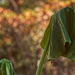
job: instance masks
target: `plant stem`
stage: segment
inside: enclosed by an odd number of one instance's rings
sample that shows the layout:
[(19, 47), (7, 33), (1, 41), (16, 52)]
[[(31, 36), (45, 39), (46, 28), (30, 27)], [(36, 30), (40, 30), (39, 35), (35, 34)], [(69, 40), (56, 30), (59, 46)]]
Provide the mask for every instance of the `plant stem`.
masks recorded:
[(50, 35), (49, 35), (47, 40), (46, 45), (43, 52), (40, 62), (38, 68), (36, 72), (36, 75), (40, 75), (40, 74), (42, 67), (46, 54), (49, 46), (50, 39)]

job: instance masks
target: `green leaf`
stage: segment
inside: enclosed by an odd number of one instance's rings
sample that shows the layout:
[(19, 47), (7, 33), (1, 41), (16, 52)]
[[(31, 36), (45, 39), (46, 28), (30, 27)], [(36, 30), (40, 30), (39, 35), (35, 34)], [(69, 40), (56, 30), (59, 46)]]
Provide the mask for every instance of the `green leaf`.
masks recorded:
[(51, 16), (50, 22), (48, 26), (45, 31), (44, 36), (41, 42), (41, 47), (44, 49), (45, 48), (48, 37), (50, 35), (50, 31), (52, 18)]
[(73, 9), (69, 7), (67, 7), (63, 9), (56, 13), (52, 16), (49, 24), (44, 34), (44, 36), (41, 42), (41, 46), (44, 50), (41, 58), (40, 63), (36, 72), (36, 75), (40, 75), (40, 74), (44, 60), (48, 50), (48, 59), (50, 60), (55, 59), (60, 56), (61, 56), (61, 55), (66, 57), (72, 60), (73, 61), (75, 61), (75, 13)]
[(72, 60), (73, 61), (75, 61), (75, 14), (74, 9), (70, 8), (71, 7), (68, 7), (64, 8), (58, 12), (53, 15), (52, 16), (49, 24), (44, 34), (44, 36), (41, 42), (41, 47), (44, 49), (46, 45), (47, 40), (50, 33), (50, 40), (49, 47), (50, 47), (48, 51), (48, 59), (50, 60), (58, 58), (60, 56), (64, 56)]
[(1, 61), (0, 59), (0, 75), (16, 75), (11, 62), (10, 61), (6, 59), (2, 59)]

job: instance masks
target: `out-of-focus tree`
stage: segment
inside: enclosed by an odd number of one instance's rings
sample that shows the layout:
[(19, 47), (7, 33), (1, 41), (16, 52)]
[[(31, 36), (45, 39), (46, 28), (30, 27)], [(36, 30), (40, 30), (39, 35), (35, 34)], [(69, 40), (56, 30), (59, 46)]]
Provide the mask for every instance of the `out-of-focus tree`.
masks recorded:
[(20, 11), (19, 10), (19, 7), (26, 8), (31, 8), (35, 7), (38, 3), (38, 1), (36, 0), (8, 0), (9, 2), (9, 7), (15, 11), (16, 12)]
[(23, 5), (21, 5), (25, 8), (31, 8), (35, 7), (38, 3), (39, 0), (23, 0)]
[(18, 12), (18, 8), (17, 1), (20, 1), (18, 0), (7, 0), (9, 1), (9, 5), (11, 9), (12, 9), (16, 12)]
[(70, 2), (71, 4), (69, 5), (73, 8), (75, 8), (75, 0), (71, 0)]
[(8, 0), (9, 2), (9, 4), (10, 8), (16, 12), (20, 11), (19, 10), (19, 5), (21, 5), (23, 0)]

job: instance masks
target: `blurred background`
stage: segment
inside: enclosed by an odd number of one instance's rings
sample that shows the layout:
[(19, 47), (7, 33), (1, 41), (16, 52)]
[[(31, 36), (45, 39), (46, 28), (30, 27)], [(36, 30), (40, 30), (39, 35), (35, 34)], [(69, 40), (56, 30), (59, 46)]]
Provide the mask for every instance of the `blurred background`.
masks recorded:
[[(67, 6), (69, 6), (73, 8), (74, 10), (75, 6), (75, 0), (0, 0), (0, 60), (4, 58), (5, 58), (9, 59), (12, 63), (14, 68), (17, 75), (35, 75), (36, 70), (43, 51), (41, 47), (40, 46), (41, 39), (43, 38), (44, 32), (49, 23), (50, 19), (51, 16), (56, 12)], [(47, 57), (46, 57), (41, 74), (42, 75), (75, 75), (75, 63), (70, 61), (70, 60), (61, 56), (52, 63), (49, 61), (47, 61)]]

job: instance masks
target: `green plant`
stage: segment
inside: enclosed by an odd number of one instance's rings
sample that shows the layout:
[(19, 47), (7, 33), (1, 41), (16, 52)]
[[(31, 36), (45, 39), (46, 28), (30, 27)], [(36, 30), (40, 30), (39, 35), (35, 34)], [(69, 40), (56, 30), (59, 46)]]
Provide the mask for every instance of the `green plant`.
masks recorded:
[(51, 18), (50, 23), (47, 28), (45, 32), (43, 40), (41, 42), (41, 46), (44, 50), (42, 56), (37, 70), (36, 75), (40, 75), (41, 69), (46, 55), (48, 52), (48, 60), (52, 60), (58, 58), (60, 56), (64, 56), (72, 60), (73, 61), (75, 61), (75, 26), (74, 28), (75, 24), (74, 20), (75, 18), (75, 13), (73, 9), (69, 7), (65, 7), (67, 8), (64, 8), (58, 12), (54, 14)]
[(6, 59), (2, 59), (1, 61), (0, 59), (0, 75), (16, 75), (11, 62), (10, 61)]

